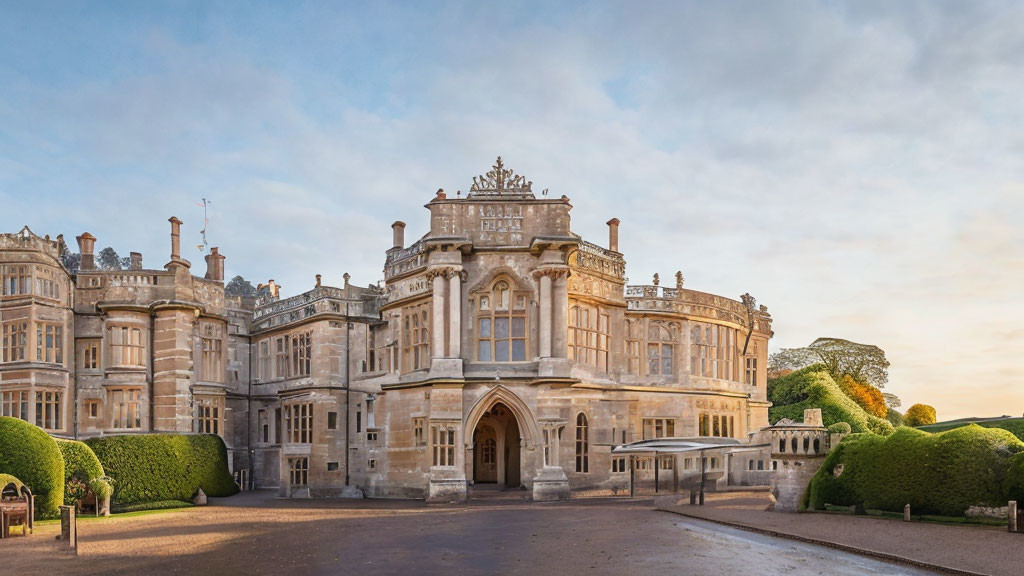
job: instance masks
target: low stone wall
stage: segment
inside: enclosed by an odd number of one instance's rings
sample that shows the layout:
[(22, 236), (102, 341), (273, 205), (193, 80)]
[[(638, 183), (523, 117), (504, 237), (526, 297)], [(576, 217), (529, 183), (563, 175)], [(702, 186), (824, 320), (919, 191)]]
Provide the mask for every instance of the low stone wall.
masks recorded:
[(1008, 506), (996, 507), (972, 506), (965, 512), (965, 516), (969, 518), (987, 518), (1000, 519), (1004, 520), (1008, 518)]

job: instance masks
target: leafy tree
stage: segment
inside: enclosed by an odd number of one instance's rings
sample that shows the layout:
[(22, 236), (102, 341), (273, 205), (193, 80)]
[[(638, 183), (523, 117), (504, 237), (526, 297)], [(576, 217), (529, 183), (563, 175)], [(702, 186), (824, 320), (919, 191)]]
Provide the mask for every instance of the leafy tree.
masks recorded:
[(127, 267), (130, 262), (130, 258), (121, 258), (115, 250), (110, 247), (106, 247), (100, 251), (96, 258), (96, 265), (102, 270), (121, 270)]
[(886, 405), (890, 408), (899, 408), (901, 405), (901, 401), (899, 397), (894, 394), (888, 393), (883, 393), (882, 395), (885, 400)]
[(881, 418), (886, 418), (888, 410), (881, 391), (873, 386), (858, 381), (849, 375), (845, 375), (837, 381), (841, 390), (863, 408), (868, 413)]
[(225, 295), (233, 297), (256, 297), (256, 290), (251, 283), (238, 274), (225, 285)]
[(888, 408), (885, 418), (896, 428), (904, 425), (904, 418), (902, 414), (898, 411), (892, 408)]
[(906, 425), (915, 427), (930, 424), (936, 423), (936, 412), (934, 408), (928, 405), (920, 404), (915, 404), (908, 409), (904, 417)]
[(855, 380), (882, 389), (888, 380), (888, 369), (890, 365), (882, 349), (874, 345), (862, 344), (838, 338), (818, 338), (809, 347), (784, 349), (771, 355), (769, 359), (769, 372), (777, 373), (786, 370), (797, 370), (818, 363), (823, 364), (837, 382), (842, 380), (844, 376), (849, 376)]
[(61, 259), (66, 270), (71, 274), (77, 274), (80, 268), (81, 258), (81, 254), (77, 253), (65, 252)]

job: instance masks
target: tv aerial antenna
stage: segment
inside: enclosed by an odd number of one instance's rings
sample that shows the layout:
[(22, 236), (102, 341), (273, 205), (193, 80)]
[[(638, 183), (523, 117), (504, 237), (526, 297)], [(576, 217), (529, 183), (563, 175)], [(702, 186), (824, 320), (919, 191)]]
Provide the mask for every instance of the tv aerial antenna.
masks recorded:
[(208, 245), (206, 234), (207, 232), (208, 222), (207, 209), (213, 202), (203, 198), (201, 203), (196, 202), (196, 205), (202, 207), (204, 212), (203, 227), (201, 231), (202, 243), (197, 245), (198, 251), (203, 252)]

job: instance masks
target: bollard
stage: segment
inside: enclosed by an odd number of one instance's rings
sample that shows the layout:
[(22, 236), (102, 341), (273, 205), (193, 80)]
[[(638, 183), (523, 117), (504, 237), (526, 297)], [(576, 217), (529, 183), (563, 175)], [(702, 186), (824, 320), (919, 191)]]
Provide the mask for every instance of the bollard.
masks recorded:
[(61, 540), (68, 543), (68, 548), (72, 550), (77, 556), (77, 521), (75, 511), (75, 507), (71, 506), (60, 506), (61, 524)]
[(906, 504), (904, 508), (903, 519), (903, 520), (907, 522), (911, 521), (911, 509), (910, 504)]
[(689, 501), (690, 505), (696, 505), (697, 498), (697, 494), (696, 492), (691, 490), (690, 492), (690, 496)]
[(1008, 531), (1012, 533), (1018, 531), (1018, 526), (1017, 501), (1009, 501), (1008, 506)]

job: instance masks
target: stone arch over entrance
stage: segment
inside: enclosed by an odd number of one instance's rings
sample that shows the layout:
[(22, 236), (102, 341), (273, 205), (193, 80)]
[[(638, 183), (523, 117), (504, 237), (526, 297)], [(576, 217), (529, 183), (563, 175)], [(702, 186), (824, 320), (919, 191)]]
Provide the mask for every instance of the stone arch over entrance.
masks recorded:
[(466, 439), (466, 477), (476, 483), (487, 484), (491, 483), (514, 488), (522, 484), (527, 466), (527, 455), (532, 452), (539, 434), (535, 419), (529, 408), (518, 396), (502, 386), (498, 386), (481, 397), (469, 412), (465, 421)]

